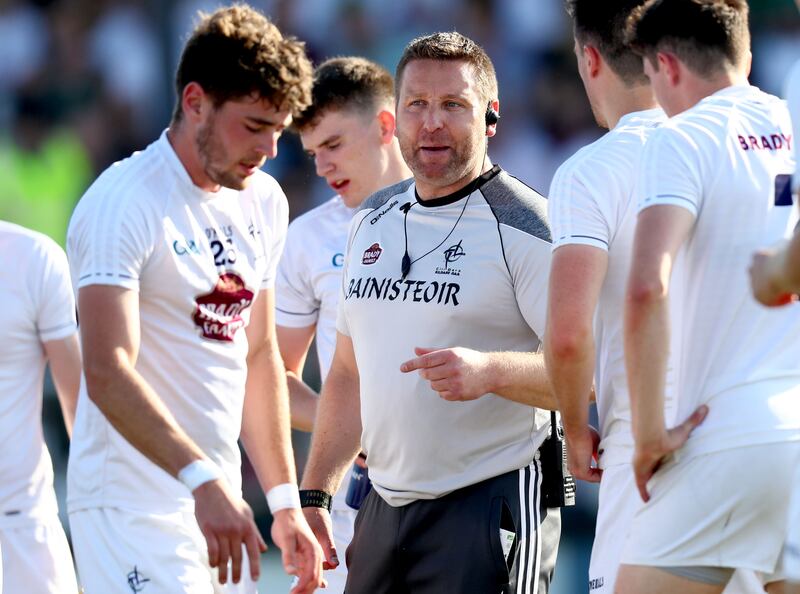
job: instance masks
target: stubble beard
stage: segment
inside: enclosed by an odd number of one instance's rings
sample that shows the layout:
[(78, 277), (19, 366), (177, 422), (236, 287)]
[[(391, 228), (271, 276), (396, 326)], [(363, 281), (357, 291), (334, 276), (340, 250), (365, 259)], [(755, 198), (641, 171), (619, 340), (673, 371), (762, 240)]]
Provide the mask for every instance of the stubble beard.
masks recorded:
[(406, 140), (400, 140), (401, 154), (417, 180), (421, 180), (434, 187), (446, 187), (454, 184), (465, 177), (474, 165), (473, 158), (478, 151), (478, 147), (473, 138), (454, 146), (449, 159), (446, 163), (433, 165), (425, 162), (421, 155), (421, 149), (417, 148), (414, 143)]
[(227, 154), (217, 138), (215, 120), (213, 114), (206, 123), (197, 130), (196, 144), (201, 163), (205, 173), (213, 183), (234, 190), (243, 190), (248, 184), (249, 179), (238, 176), (232, 171), (224, 169), (219, 163), (227, 163)]

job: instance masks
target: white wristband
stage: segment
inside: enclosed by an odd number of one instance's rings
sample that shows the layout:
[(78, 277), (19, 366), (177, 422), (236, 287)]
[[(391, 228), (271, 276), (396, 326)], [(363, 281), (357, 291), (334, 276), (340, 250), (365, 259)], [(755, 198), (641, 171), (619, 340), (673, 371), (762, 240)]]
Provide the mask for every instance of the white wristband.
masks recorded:
[(283, 483), (272, 488), (267, 492), (266, 497), (269, 509), (272, 514), (283, 509), (300, 509), (300, 499), (297, 485), (290, 483)]
[(177, 477), (179, 481), (185, 485), (190, 492), (192, 492), (204, 483), (222, 478), (222, 472), (215, 464), (208, 460), (204, 459), (200, 459), (192, 462), (179, 471)]

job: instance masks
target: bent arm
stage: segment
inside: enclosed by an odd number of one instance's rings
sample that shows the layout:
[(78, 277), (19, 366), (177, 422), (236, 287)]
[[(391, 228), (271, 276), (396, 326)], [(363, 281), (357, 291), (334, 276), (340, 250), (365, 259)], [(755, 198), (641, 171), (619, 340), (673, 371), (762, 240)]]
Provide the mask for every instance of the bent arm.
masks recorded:
[(80, 389), (81, 369), (81, 360), (80, 347), (77, 333), (63, 339), (43, 342), (43, 345), (55, 386), (62, 412), (67, 433), (71, 437), (77, 405), (78, 394)]
[(152, 388), (135, 369), (140, 342), (138, 292), (114, 286), (92, 285), (80, 289), (78, 301), (84, 367), (88, 396), (118, 432), (132, 445), (150, 460), (174, 477), (189, 463), (205, 458), (201, 450), (178, 425), (172, 415)]
[(274, 328), (274, 295), (272, 290), (262, 290), (254, 303), (250, 321), (246, 329), (249, 347), (247, 362), (247, 377), (241, 438), (264, 491), (282, 483), (296, 483), (290, 432), (290, 418), (288, 392)]
[(278, 325), (276, 329), (277, 339), (285, 370), (289, 393), (292, 428), (308, 432), (313, 430), (319, 395), (302, 381), (302, 373), (307, 354), (316, 329), (315, 325), (299, 328), (288, 327)]
[(607, 269), (608, 255), (606, 251), (585, 245), (565, 245), (555, 250), (550, 274), (547, 325), (544, 343), (544, 350), (547, 368), (558, 403), (567, 437), (583, 433), (588, 425), (588, 412), (591, 396), (595, 363), (595, 346), (593, 332), (594, 313)]
[(331, 367), (321, 394), (309, 458), (302, 483), (304, 489), (322, 490), (332, 494), (336, 492), (347, 470), (360, 450), (361, 425), (360, 410), (359, 377), (351, 338), (337, 332), (337, 342)]
[(636, 229), (632, 264), (626, 294), (624, 323), (625, 359), (631, 401), (634, 436), (638, 447), (647, 448), (654, 444), (661, 445), (666, 435), (664, 412), (664, 394), (670, 343), (669, 294), (671, 276), (676, 256), (694, 224), (694, 215), (686, 209), (670, 205), (657, 205), (644, 210), (639, 214)]

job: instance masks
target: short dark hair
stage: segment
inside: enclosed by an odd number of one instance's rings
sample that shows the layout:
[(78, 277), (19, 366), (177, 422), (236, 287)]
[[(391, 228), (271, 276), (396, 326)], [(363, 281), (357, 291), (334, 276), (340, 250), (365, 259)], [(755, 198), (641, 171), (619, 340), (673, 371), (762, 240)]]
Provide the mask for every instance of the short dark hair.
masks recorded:
[(625, 40), (625, 27), (632, 10), (642, 5), (645, 0), (566, 0), (566, 9), (573, 21), (574, 35), (579, 44), (588, 43), (595, 46), (613, 71), (629, 86), (648, 83), (644, 72), (641, 56), (632, 51)]
[(482, 99), (487, 102), (498, 99), (498, 86), (496, 74), (492, 61), (481, 46), (465, 36), (455, 32), (440, 32), (413, 39), (406, 47), (397, 65), (395, 77), (396, 91), (398, 95), (402, 84), (402, 76), (408, 63), (415, 60), (464, 61), (471, 65), (475, 73), (478, 89)]
[(748, 26), (749, 9), (746, 0), (647, 0), (644, 5), (634, 10), (628, 20), (626, 29), (628, 41), (633, 49), (656, 64), (655, 54), (660, 51), (671, 51), (693, 71), (702, 76), (714, 74), (730, 66), (741, 66), (750, 46), (750, 36)]
[(365, 58), (352, 56), (332, 58), (322, 63), (315, 69), (312, 90), (311, 104), (295, 118), (293, 125), (294, 129), (301, 132), (317, 125), (324, 114), (330, 111), (347, 110), (373, 111), (386, 104), (391, 105), (394, 95), (394, 83), (391, 75), (385, 68)]
[(181, 97), (184, 89), (191, 82), (198, 83), (218, 107), (226, 101), (255, 95), (268, 100), (279, 109), (289, 109), (294, 115), (309, 105), (312, 74), (312, 68), (305, 51), (305, 44), (293, 37), (284, 37), (275, 25), (262, 14), (249, 6), (238, 4), (218, 9), (211, 14), (200, 14), (200, 19), (184, 48), (176, 74), (175, 82), (178, 98), (173, 118), (177, 122), (182, 118)]

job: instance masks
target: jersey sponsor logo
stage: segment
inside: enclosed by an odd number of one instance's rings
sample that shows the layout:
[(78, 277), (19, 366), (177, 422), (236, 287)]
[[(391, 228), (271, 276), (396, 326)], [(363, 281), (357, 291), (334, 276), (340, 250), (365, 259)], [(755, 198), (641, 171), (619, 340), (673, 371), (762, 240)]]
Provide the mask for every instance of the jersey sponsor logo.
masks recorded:
[(362, 265), (371, 265), (376, 263), (380, 257), (383, 250), (379, 243), (373, 243), (370, 247), (366, 249), (362, 257)]
[(335, 253), (331, 259), (331, 263), (334, 267), (338, 268), (343, 267), (344, 255), (345, 254), (339, 253)]
[(398, 200), (395, 200), (382, 210), (378, 214), (371, 218), (370, 225), (376, 224), (381, 218), (398, 204)]
[(209, 293), (196, 298), (196, 308), (192, 319), (201, 331), (204, 338), (217, 341), (232, 342), (237, 331), (245, 325), (241, 313), (253, 304), (254, 293), (246, 288), (243, 279), (234, 273), (225, 273), (220, 276), (214, 289)]
[(172, 246), (174, 252), (180, 257), (189, 253), (200, 255), (200, 250), (195, 240), (183, 238), (182, 239), (173, 241)]
[(458, 306), (460, 302), (458, 296), (461, 288), (458, 283), (431, 281), (423, 281), (385, 278), (379, 279), (372, 276), (350, 279), (345, 296), (345, 300), (356, 299), (370, 299), (386, 301), (407, 301)]
[(775, 151), (783, 149), (790, 151), (792, 150), (792, 141), (793, 139), (791, 133), (787, 136), (781, 133), (775, 134), (757, 136), (749, 135), (748, 136), (738, 135), (738, 140), (741, 147), (744, 151), (753, 150), (766, 150)]
[(604, 583), (604, 579), (605, 578), (601, 577), (600, 578), (590, 579), (589, 582), (589, 589), (590, 591), (599, 589), (603, 587)]
[(127, 582), (132, 592), (135, 593), (141, 592), (144, 590), (146, 583), (150, 582), (150, 579), (145, 577), (139, 572), (137, 567), (135, 565), (133, 570), (127, 574)]
[(462, 246), (463, 239), (456, 244), (451, 246), (444, 250), (443, 255), (444, 253), (445, 267), (437, 267), (435, 270), (435, 274), (446, 275), (460, 276), (461, 272), (460, 268), (458, 269), (450, 267), (450, 264), (457, 261), (467, 254), (466, 253)]

